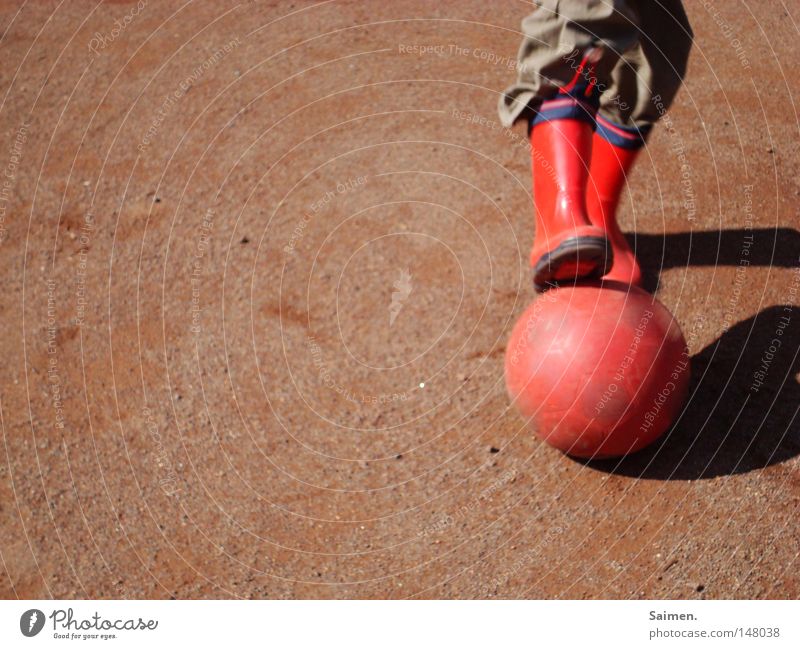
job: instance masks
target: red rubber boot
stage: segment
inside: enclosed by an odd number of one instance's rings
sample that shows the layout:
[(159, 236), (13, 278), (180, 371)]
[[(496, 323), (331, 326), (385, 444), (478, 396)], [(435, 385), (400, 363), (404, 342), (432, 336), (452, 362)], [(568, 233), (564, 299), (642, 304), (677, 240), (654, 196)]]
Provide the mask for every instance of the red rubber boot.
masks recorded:
[(596, 134), (593, 139), (591, 160), (587, 190), (587, 210), (592, 223), (603, 229), (613, 248), (613, 264), (610, 272), (604, 278), (640, 286), (642, 279), (641, 267), (617, 223), (616, 212), (627, 177), (640, 149), (629, 149), (616, 146)]
[(573, 283), (578, 279), (601, 278), (612, 266), (612, 248), (604, 230), (591, 223), (586, 208), (586, 189), (592, 142), (592, 126), (584, 121), (572, 119), (557, 119), (533, 125), (531, 133), (533, 180), (536, 211), (536, 235), (531, 257), (535, 289), (540, 292), (560, 283)]

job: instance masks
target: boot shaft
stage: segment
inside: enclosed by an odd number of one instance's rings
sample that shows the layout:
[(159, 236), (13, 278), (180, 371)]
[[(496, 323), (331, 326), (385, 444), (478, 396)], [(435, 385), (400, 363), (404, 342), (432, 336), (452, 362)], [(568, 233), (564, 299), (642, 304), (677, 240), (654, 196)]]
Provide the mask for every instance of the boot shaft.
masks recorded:
[(537, 210), (537, 223), (541, 220), (547, 221), (551, 228), (588, 224), (585, 196), (592, 152), (592, 127), (584, 121), (572, 119), (561, 119), (539, 123), (533, 127), (531, 133), (531, 147), (534, 193)]
[(587, 208), (591, 218), (597, 224), (610, 229), (616, 229), (616, 213), (620, 200), (622, 192), (626, 184), (628, 175), (636, 160), (640, 149), (623, 148), (615, 145), (599, 135), (595, 134), (593, 138), (591, 161), (586, 193)]

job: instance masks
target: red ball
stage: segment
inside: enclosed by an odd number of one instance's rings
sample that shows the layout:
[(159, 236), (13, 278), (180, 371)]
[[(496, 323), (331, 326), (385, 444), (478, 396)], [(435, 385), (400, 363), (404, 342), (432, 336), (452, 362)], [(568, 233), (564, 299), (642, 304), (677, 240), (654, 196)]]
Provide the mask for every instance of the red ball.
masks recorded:
[(513, 329), (505, 357), (506, 386), (513, 403), (539, 437), (567, 454), (583, 458), (603, 458), (626, 455), (643, 448), (661, 436), (675, 420), (685, 401), (689, 385), (690, 364), (686, 342), (678, 324), (669, 311), (651, 295), (640, 288), (613, 282), (555, 288), (541, 295), (528, 307)]

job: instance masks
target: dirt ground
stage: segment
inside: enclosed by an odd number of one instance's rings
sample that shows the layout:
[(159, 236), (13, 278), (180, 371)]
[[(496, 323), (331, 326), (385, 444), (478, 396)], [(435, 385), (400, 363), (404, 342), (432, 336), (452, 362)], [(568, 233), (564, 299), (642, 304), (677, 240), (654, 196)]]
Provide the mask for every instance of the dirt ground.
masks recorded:
[(0, 264), (3, 280), (0, 347), (0, 597), (41, 598), (795, 598), (800, 596), (800, 449), (798, 204), (800, 168), (797, 67), (799, 13), (784, 2), (687, 2), (696, 37), (687, 83), (643, 154), (620, 212), (658, 297), (678, 317), (693, 354), (692, 393), (684, 413), (662, 444), (621, 462), (579, 463), (538, 442), (509, 404), (503, 384), (503, 348), (515, 320), (534, 297), (526, 264), (533, 235), (531, 188), (524, 126), (500, 129), (495, 111), (498, 94), (511, 82), (525, 2), (450, 2), (142, 2), (3, 2), (0, 11), (0, 170)]

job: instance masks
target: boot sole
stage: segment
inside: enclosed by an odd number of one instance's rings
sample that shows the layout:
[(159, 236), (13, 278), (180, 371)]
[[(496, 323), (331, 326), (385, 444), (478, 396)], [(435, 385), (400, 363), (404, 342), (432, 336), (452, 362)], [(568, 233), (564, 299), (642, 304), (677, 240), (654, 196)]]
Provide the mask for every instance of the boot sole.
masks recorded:
[(561, 284), (571, 284), (584, 279), (599, 279), (610, 271), (613, 260), (613, 253), (609, 239), (602, 237), (583, 236), (567, 239), (553, 250), (543, 255), (535, 265), (533, 272), (533, 280), (535, 291), (542, 292)]

